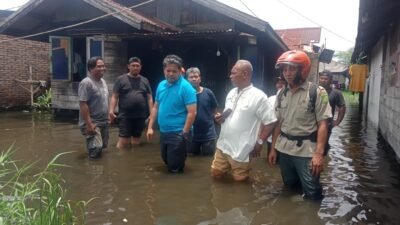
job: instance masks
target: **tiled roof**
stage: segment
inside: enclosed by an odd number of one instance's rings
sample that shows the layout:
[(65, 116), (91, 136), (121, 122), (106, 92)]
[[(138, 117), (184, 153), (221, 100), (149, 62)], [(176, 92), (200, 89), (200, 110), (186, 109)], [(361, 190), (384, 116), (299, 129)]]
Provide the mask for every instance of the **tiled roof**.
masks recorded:
[(301, 28), (287, 29), (275, 30), (281, 38), (289, 48), (290, 49), (303, 49), (304, 44), (305, 45), (309, 45), (312, 41), (315, 43), (320, 43), (321, 29), (320, 27), (315, 27), (313, 28)]

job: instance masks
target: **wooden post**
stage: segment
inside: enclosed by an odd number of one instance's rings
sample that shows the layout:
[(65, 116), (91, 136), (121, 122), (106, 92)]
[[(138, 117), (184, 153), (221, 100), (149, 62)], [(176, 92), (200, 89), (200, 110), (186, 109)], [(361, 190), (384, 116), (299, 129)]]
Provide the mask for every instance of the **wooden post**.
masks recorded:
[(33, 66), (29, 65), (29, 74), (30, 90), (31, 104), (31, 108), (33, 108), (34, 102), (34, 93), (32, 79), (32, 67)]

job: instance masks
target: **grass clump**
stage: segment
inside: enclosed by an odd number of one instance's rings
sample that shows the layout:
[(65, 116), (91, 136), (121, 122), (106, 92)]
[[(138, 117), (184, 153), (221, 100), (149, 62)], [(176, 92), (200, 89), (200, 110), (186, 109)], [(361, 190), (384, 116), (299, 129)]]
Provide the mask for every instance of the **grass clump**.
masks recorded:
[(65, 153), (59, 154), (41, 171), (32, 175), (32, 170), (34, 170), (34, 164), (26, 164), (22, 166), (18, 166), (16, 161), (12, 159), (13, 149), (12, 146), (0, 154), (0, 225), (71, 225), (84, 224), (85, 220), (85, 210), (88, 203), (83, 201), (75, 202), (66, 199), (66, 191), (62, 186), (63, 181), (59, 174), (54, 171), (57, 168), (66, 166), (55, 162), (56, 160)]

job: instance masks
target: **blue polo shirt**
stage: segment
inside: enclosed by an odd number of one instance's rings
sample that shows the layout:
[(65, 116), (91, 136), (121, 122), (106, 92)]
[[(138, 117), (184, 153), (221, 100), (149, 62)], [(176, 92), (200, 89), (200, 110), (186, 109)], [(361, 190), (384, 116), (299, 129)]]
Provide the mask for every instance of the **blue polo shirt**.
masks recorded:
[(173, 132), (182, 131), (186, 120), (187, 112), (186, 105), (196, 104), (197, 100), (195, 90), (190, 83), (181, 76), (175, 83), (171, 84), (165, 80), (160, 83), (157, 88), (155, 100), (159, 104), (158, 113), (158, 122), (161, 132)]

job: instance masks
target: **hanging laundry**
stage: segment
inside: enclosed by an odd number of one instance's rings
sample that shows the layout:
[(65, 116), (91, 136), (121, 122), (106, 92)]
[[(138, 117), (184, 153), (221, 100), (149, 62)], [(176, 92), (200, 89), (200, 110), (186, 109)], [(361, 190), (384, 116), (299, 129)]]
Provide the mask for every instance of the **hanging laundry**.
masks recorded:
[(365, 85), (366, 79), (368, 76), (368, 65), (364, 64), (354, 64), (350, 66), (349, 72), (351, 79), (350, 78), (349, 90), (355, 92), (364, 92)]

